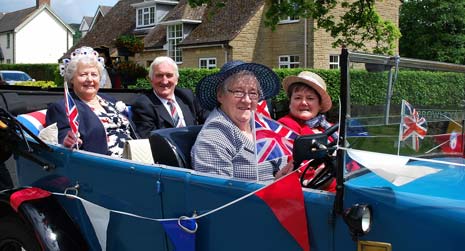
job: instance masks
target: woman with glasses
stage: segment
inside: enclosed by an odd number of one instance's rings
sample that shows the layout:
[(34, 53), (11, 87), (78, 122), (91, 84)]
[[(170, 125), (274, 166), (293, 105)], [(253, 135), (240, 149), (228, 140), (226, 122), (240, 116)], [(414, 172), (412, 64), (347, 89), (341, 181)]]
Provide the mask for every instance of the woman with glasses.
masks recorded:
[(224, 65), (218, 73), (203, 78), (197, 86), (196, 94), (201, 105), (206, 109), (212, 111), (203, 126), (192, 149), (192, 165), (195, 170), (210, 173), (248, 180), (269, 181), (282, 176), (292, 171), (292, 164), (282, 160), (265, 162), (257, 165), (255, 153), (255, 144), (253, 132), (253, 113), (256, 109), (257, 103), (260, 99), (272, 97), (279, 92), (280, 85), (278, 76), (269, 68), (263, 65), (238, 61), (232, 61)]

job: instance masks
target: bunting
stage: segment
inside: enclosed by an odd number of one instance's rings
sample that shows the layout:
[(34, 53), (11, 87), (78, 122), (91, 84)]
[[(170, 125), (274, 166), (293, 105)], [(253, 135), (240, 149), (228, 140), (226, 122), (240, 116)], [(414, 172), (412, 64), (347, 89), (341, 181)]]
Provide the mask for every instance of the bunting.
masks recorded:
[(255, 195), (264, 201), (270, 208), (280, 223), (291, 235), (298, 243), (304, 251), (309, 251), (310, 249), (307, 220), (303, 192), (299, 180), (299, 173), (295, 171), (290, 174), (276, 181), (270, 185), (256, 192)]

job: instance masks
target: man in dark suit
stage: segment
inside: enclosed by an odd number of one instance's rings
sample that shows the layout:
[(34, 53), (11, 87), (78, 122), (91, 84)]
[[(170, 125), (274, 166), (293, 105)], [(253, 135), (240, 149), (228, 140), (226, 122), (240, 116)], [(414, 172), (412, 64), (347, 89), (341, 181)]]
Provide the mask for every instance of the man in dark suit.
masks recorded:
[(177, 65), (170, 57), (162, 56), (154, 59), (150, 66), (149, 76), (152, 84), (152, 90), (142, 95), (137, 96), (132, 105), (132, 119), (136, 126), (136, 130), (141, 138), (147, 138), (152, 130), (163, 128), (168, 128), (192, 125), (202, 124), (206, 117), (206, 112), (198, 103), (192, 90), (184, 88), (177, 87), (179, 74)]

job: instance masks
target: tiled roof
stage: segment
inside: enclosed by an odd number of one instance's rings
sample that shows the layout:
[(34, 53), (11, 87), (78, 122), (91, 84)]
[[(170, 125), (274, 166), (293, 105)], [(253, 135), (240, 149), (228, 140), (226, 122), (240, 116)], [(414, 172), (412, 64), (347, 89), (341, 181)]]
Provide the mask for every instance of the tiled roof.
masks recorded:
[(69, 54), (77, 48), (82, 46), (99, 47), (113, 47), (117, 37), (124, 34), (132, 34), (135, 27), (136, 14), (135, 9), (130, 5), (136, 3), (144, 1), (142, 0), (119, 0), (103, 18), (101, 21), (97, 22), (90, 32), (87, 33), (86, 36), (79, 40), (77, 44), (72, 47), (62, 58), (69, 57)]
[(193, 8), (187, 3), (187, 0), (180, 0), (176, 7), (171, 10), (163, 19), (162, 22), (171, 21), (181, 20), (183, 19), (192, 20), (196, 20), (201, 21), (203, 16), (205, 12), (206, 7), (204, 6)]
[(224, 7), (216, 8), (209, 7), (203, 16), (202, 23), (197, 27), (182, 41), (181, 46), (186, 45), (222, 43), (230, 41), (236, 37), (243, 28), (256, 13), (259, 8), (263, 5), (265, 0), (243, 1), (245, 0), (227, 0)]
[(112, 6), (109, 6), (101, 5), (99, 6), (101, 11), (104, 17), (110, 10), (111, 10)]
[(91, 22), (92, 24), (93, 17), (89, 16), (84, 16), (83, 18), (86, 23), (90, 26)]
[(6, 13), (3, 16), (0, 20), (0, 32), (12, 31), (28, 18), (36, 9), (36, 7), (30, 7), (32, 8), (28, 8), (12, 12)]

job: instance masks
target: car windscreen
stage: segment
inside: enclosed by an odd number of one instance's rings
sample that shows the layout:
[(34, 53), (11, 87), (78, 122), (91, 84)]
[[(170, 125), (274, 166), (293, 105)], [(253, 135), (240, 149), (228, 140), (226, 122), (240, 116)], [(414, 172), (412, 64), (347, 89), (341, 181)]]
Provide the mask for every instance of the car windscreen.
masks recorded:
[[(399, 160), (394, 156), (406, 156), (409, 160), (418, 158), (433, 159), (437, 157), (452, 156), (462, 158), (464, 152), (463, 147), (464, 96), (465, 84), (465, 67), (445, 64), (436, 64), (432, 62), (407, 60), (403, 62), (399, 56), (395, 61), (385, 61), (390, 63), (382, 64), (364, 63), (351, 63), (350, 77), (349, 104), (346, 125), (346, 148), (361, 150), (358, 152), (352, 151), (350, 156), (364, 156), (368, 158), (372, 158), (374, 163), (379, 163)], [(387, 155), (363, 155), (368, 152), (385, 154)], [(355, 169), (347, 168), (348, 173), (359, 168), (360, 164)]]
[(9, 72), (6, 72), (2, 73), (5, 82), (6, 81), (28, 81), (32, 79), (28, 76), (28, 75), (24, 73)]

